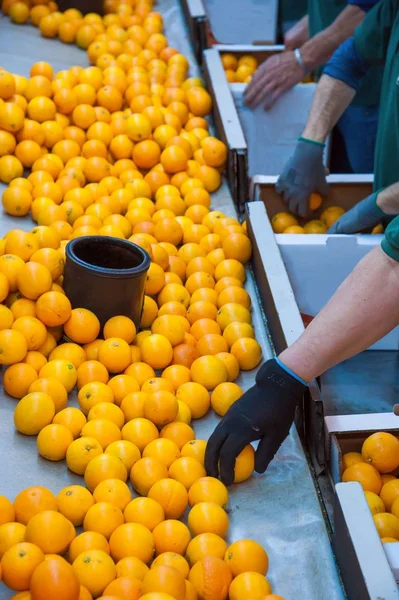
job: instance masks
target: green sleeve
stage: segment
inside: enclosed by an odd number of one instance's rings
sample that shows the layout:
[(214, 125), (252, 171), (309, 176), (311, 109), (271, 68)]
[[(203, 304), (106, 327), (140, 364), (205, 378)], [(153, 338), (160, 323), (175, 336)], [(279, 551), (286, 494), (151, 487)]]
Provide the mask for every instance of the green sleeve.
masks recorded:
[(390, 223), (385, 232), (385, 236), (381, 244), (382, 250), (391, 258), (399, 262), (399, 216), (398, 216)]
[(362, 24), (358, 26), (354, 33), (356, 50), (363, 58), (367, 62), (371, 65), (380, 65), (384, 64), (392, 27), (399, 7), (399, 0), (381, 0), (366, 15)]

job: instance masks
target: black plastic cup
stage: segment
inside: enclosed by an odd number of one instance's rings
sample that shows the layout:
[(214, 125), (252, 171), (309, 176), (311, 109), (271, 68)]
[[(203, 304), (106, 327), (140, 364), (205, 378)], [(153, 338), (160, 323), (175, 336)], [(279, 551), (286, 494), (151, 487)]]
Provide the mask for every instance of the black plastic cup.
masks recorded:
[(108, 319), (117, 315), (123, 315), (132, 319), (138, 330), (140, 323), (144, 300), (147, 272), (151, 263), (149, 254), (140, 247), (131, 242), (117, 238), (102, 236), (85, 236), (70, 241), (66, 247), (66, 261), (64, 275), (64, 290), (74, 308), (86, 308), (95, 313), (103, 327)]

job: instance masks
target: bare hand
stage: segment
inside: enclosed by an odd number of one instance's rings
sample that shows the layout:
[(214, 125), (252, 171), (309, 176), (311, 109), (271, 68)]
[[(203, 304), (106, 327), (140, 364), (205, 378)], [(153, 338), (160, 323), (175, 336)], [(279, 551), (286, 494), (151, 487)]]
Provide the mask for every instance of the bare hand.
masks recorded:
[(271, 108), (282, 94), (290, 89), (295, 85), (303, 80), (305, 74), (303, 69), (298, 63), (293, 52), (289, 51), (280, 54), (276, 54), (272, 56), (259, 66), (247, 88), (245, 95), (245, 102), (249, 107), (253, 108), (264, 102), (266, 110)]

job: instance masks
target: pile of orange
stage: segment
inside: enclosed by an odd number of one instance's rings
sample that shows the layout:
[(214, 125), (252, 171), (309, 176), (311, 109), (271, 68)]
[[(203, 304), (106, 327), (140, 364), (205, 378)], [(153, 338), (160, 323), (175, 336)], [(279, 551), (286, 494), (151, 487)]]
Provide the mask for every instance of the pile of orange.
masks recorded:
[(228, 82), (232, 83), (236, 82), (243, 83), (249, 83), (258, 66), (258, 61), (253, 55), (244, 55), (238, 58), (237, 56), (231, 53), (225, 53), (221, 55), (221, 59)]
[(343, 455), (342, 462), (343, 470), (342, 481), (346, 482), (353, 481), (359, 482), (362, 486), (378, 532), (383, 543), (399, 542), (399, 439), (390, 433), (386, 432), (376, 432), (368, 437), (364, 442), (360, 452), (349, 452)]
[[(151, 0), (106, 0), (106, 17), (71, 9), (61, 14), (55, 2), (46, 0), (3, 0), (2, 10), (16, 23), (32, 22), (44, 36), (75, 44), (87, 51), (91, 67), (73, 67), (56, 75), (47, 61), (34, 64), (29, 79), (0, 69), (0, 181), (10, 184), (1, 198), (5, 212), (14, 216), (30, 215), (37, 224), (31, 231), (11, 230), (0, 241), (0, 364), (5, 366), (3, 380), (6, 393), (18, 400), (13, 417), (18, 433), (36, 437), (39, 455), (49, 461), (65, 461), (70, 471), (83, 477), (86, 486), (70, 485), (57, 495), (39, 486), (22, 491), (13, 502), (0, 495), (0, 576), (18, 600), (88, 600), (92, 598), (162, 600), (277, 600), (267, 579), (268, 559), (265, 550), (253, 540), (241, 540), (228, 546), (228, 492), (221, 482), (205, 475), (204, 462), (206, 440), (197, 440), (190, 421), (203, 417), (211, 408), (222, 416), (244, 391), (235, 382), (241, 370), (252, 370), (261, 362), (261, 349), (255, 338), (244, 266), (252, 252), (245, 225), (211, 208), (211, 193), (219, 188), (228, 148), (208, 132), (211, 98), (200, 79), (189, 77), (188, 59), (167, 44), (161, 14), (152, 11)], [(126, 316), (112, 317), (101, 332), (97, 316), (85, 308), (73, 308), (63, 290), (65, 247), (70, 240), (83, 235), (103, 235), (127, 239), (143, 247), (151, 257), (140, 329)], [(235, 462), (235, 483), (247, 480), (254, 470), (254, 449), (247, 445)], [(78, 408), (70, 404), (68, 395), (77, 387)]]
[[(56, 497), (49, 489), (38, 486), (25, 489), (12, 501), (0, 495), (0, 571), (3, 582), (17, 593), (12, 597), (19, 600), (48, 600), (55, 597), (64, 600), (89, 600), (96, 598), (119, 600), (190, 600), (214, 598), (218, 600), (248, 600), (253, 599), (284, 600), (274, 594), (266, 576), (269, 564), (268, 555), (261, 545), (253, 540), (241, 539), (229, 545), (225, 541), (229, 520), (224, 508), (228, 500), (228, 491), (221, 482), (210, 477), (199, 477), (188, 489), (177, 479), (159, 478), (152, 483), (145, 497), (134, 497), (123, 477), (104, 477), (88, 488), (78, 485), (65, 486)], [(188, 506), (188, 526), (178, 519)], [(167, 455), (163, 453), (164, 462), (159, 463), (165, 470)], [(110, 453), (106, 455), (114, 458), (126, 470), (122, 462)], [(83, 528), (82, 534), (76, 531), (77, 526)]]

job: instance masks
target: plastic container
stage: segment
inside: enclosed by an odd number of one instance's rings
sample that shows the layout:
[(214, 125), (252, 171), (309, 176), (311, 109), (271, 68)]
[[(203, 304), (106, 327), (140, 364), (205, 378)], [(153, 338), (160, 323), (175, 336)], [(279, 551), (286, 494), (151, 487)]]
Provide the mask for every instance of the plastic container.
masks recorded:
[(78, 2), (75, 0), (58, 0), (59, 11), (64, 12), (68, 9), (73, 8), (79, 9), (84, 15), (90, 13), (97, 13), (101, 15), (104, 14), (104, 4), (103, 0), (85, 0)]
[(137, 328), (139, 328), (144, 300), (146, 278), (150, 263), (150, 258), (147, 252), (140, 247), (128, 241), (116, 238), (101, 236), (88, 236), (75, 239), (68, 243), (66, 250), (66, 260), (64, 276), (64, 290), (71, 302), (73, 308), (84, 307), (95, 313), (99, 319), (102, 327), (109, 318), (118, 315), (125, 315), (133, 320)]

